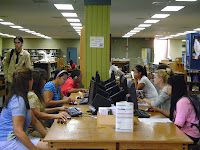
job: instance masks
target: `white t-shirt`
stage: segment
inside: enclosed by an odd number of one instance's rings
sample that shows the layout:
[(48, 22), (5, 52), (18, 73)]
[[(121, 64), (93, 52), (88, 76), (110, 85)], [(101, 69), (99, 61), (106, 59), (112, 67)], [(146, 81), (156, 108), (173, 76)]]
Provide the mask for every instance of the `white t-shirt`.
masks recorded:
[(109, 73), (109, 77), (111, 77), (111, 74), (113, 70), (116, 74), (119, 69), (118, 66), (111, 65), (110, 68)]
[(143, 90), (145, 98), (149, 99), (153, 101), (156, 100), (157, 96), (158, 98), (158, 94), (156, 88), (154, 86), (146, 76), (141, 76), (143, 77), (139, 80), (138, 81), (138, 85), (140, 83), (144, 83), (144, 86), (142, 90)]

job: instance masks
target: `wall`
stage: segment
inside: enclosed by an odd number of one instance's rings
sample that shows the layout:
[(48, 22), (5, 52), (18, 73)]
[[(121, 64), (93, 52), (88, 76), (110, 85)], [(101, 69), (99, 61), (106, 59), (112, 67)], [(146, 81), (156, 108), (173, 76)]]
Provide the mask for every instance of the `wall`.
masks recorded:
[(172, 59), (172, 61), (176, 61), (174, 60), (178, 57), (182, 57), (182, 48), (183, 50), (182, 45), (182, 40), (178, 40), (173, 39), (169, 40), (168, 41), (168, 57)]
[[(80, 40), (75, 40), (57, 39), (40, 39), (36, 38), (38, 39), (24, 39), (24, 41), (23, 48), (26, 49), (57, 49), (61, 49), (61, 56), (65, 55), (66, 57), (67, 52), (67, 47), (73, 47), (77, 48), (77, 60), (77, 64), (80, 64), (80, 59), (78, 59), (79, 56), (80, 58)], [(2, 48), (14, 48), (14, 46), (13, 39), (9, 38), (5, 38), (2, 40), (3, 44)], [(65, 57), (63, 57), (64, 59), (64, 64), (68, 63), (67, 62), (67, 58)]]
[[(140, 57), (141, 59), (141, 54), (142, 48), (153, 48), (153, 39), (145, 40), (145, 38), (129, 38), (128, 41), (128, 58), (136, 58)], [(112, 38), (111, 43), (111, 58), (125, 58), (126, 56), (126, 52), (127, 38)]]

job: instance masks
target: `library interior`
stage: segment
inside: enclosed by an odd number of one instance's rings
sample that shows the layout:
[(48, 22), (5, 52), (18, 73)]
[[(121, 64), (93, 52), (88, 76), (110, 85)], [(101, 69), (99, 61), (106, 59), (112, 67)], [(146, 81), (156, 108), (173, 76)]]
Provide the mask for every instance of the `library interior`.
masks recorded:
[(149, 149), (176, 150), (180, 149), (189, 150), (200, 150), (200, 36), (200, 22), (199, 18), (200, 10), (200, 0), (97, 0), (12, 0), (1, 1), (0, 10), (0, 149), (12, 149), (15, 145), (17, 149), (105, 149), (115, 150), (130, 149)]

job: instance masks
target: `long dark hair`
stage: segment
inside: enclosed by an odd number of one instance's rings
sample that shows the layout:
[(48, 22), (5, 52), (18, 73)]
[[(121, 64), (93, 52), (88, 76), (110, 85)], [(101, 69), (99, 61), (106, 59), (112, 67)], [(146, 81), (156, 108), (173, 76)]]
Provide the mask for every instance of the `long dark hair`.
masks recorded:
[(46, 70), (40, 68), (36, 68), (32, 71), (33, 73), (33, 85), (32, 89), (36, 95), (37, 95), (39, 99), (42, 104), (44, 103), (44, 99), (42, 95), (43, 84), (42, 86), (42, 84), (44, 80), (47, 81), (47, 74)]
[(13, 75), (13, 81), (9, 90), (8, 96), (6, 98), (4, 103), (4, 107), (8, 108), (7, 107), (10, 100), (13, 96), (14, 95), (16, 94), (16, 96), (20, 96), (24, 99), (26, 106), (27, 109), (30, 109), (29, 103), (27, 95), (29, 91), (29, 81), (32, 80), (32, 71), (28, 68), (23, 68), (16, 70)]
[(176, 110), (176, 105), (179, 99), (185, 95), (187, 95), (187, 88), (186, 83), (183, 77), (175, 75), (173, 76), (171, 76), (168, 80), (168, 84), (172, 86), (171, 100), (170, 115), (170, 120), (173, 121), (174, 117), (174, 115), (173, 115), (175, 108)]
[(135, 69), (139, 72), (141, 72), (141, 76), (145, 75), (146, 76), (147, 76), (146, 67), (145, 66), (137, 65), (136, 64)]
[(73, 60), (69, 59), (71, 60), (69, 60), (70, 66), (74, 63)]

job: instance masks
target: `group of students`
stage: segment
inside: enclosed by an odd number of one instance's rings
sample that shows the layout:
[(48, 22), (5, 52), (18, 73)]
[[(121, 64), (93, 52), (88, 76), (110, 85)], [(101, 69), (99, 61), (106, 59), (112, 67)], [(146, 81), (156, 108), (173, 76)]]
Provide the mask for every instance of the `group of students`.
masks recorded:
[[(187, 96), (187, 88), (186, 83), (183, 77), (175, 75), (174, 75), (172, 70), (166, 65), (160, 65), (155, 73), (154, 78), (154, 84), (158, 86), (160, 88), (159, 95), (155, 87), (147, 77), (146, 67), (139, 65), (137, 65), (134, 69), (134, 79), (136, 90), (143, 90), (145, 97), (144, 99), (137, 98), (140, 103), (144, 102), (148, 104), (150, 108), (161, 113), (167, 117), (176, 125), (189, 137), (193, 140), (195, 145), (199, 141), (200, 135), (200, 133), (197, 127), (199, 124), (199, 121), (196, 115), (193, 105), (190, 100)], [(193, 126), (193, 124), (196, 124), (197, 126)]]

